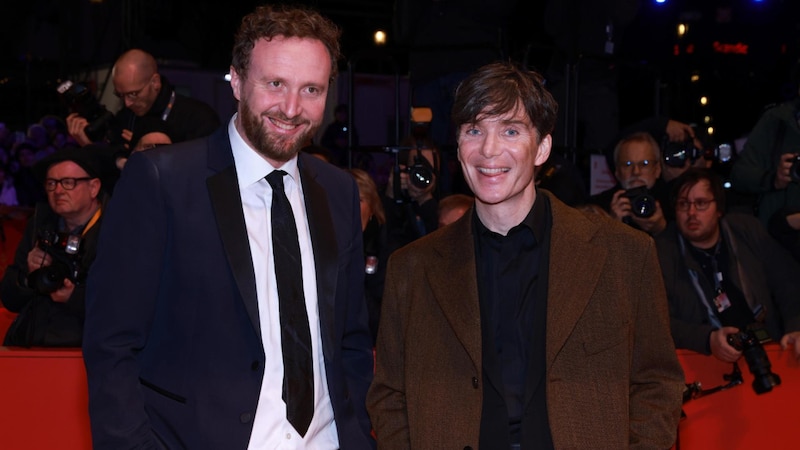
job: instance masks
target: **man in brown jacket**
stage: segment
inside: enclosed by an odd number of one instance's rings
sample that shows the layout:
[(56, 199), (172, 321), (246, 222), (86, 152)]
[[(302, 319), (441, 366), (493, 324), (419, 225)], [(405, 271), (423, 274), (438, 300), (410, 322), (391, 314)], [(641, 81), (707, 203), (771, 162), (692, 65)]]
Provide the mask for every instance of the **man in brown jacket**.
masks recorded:
[(543, 85), (540, 75), (500, 62), (480, 69), (460, 84), (452, 116), (458, 131), (459, 161), (476, 199), (474, 208), (456, 222), (396, 252), (389, 262), (377, 348), (377, 371), (366, 402), (381, 449), (517, 449), (522, 448), (667, 449), (675, 440), (684, 382), (669, 333), (665, 292), (652, 238), (623, 224), (567, 207), (546, 191), (535, 188), (534, 167), (545, 163), (550, 151), (557, 106)]

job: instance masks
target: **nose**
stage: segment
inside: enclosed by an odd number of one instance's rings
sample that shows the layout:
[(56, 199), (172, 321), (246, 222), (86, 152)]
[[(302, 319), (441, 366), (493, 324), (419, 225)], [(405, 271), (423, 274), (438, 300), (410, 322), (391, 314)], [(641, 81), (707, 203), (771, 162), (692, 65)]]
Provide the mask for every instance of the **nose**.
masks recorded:
[(480, 151), (481, 155), (486, 158), (490, 158), (499, 154), (499, 143), (497, 138), (493, 134), (489, 133), (484, 136), (484, 137), (481, 143)]
[(299, 115), (302, 111), (301, 101), (300, 96), (297, 92), (287, 92), (284, 98), (283, 113), (289, 118), (293, 118)]
[(642, 170), (640, 163), (635, 163), (631, 165), (632, 169), (632, 173), (635, 175), (637, 175), (641, 174)]
[(130, 97), (125, 96), (124, 99), (124, 106), (130, 109), (134, 102), (134, 100), (129, 98)]

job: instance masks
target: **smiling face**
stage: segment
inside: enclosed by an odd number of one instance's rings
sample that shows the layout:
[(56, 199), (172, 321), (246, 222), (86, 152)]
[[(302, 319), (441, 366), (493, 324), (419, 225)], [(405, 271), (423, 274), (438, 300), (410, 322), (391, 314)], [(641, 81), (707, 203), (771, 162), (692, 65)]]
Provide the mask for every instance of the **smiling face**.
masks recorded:
[(248, 73), (240, 74), (231, 66), (231, 83), (234, 95), (239, 102), (238, 114), (235, 126), (246, 142), (275, 166), (279, 166), (293, 157), (310, 141), (322, 122), (328, 86), (331, 75), (331, 58), (323, 42), (314, 39), (278, 36), (270, 40), (259, 39), (253, 49)]
[(527, 215), (535, 199), (535, 183), (534, 176), (535, 166), (543, 164), (549, 156), (552, 140), (550, 134), (539, 139), (538, 132), (520, 106), (511, 111), (497, 116), (479, 115), (475, 123), (462, 124), (458, 130), (458, 155), (465, 178), (476, 198), (476, 205), (479, 215), (483, 212), (514, 212), (513, 216)]

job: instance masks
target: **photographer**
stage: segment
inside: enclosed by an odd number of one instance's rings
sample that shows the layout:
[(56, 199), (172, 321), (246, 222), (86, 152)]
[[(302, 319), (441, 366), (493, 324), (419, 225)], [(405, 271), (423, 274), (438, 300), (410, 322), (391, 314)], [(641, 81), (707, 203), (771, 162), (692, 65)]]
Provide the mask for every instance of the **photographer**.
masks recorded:
[(589, 203), (598, 205), (608, 212), (612, 217), (654, 236), (663, 231), (667, 223), (662, 206), (666, 198), (664, 185), (661, 179), (661, 154), (658, 144), (650, 134), (645, 132), (636, 132), (620, 140), (616, 145), (613, 152), (615, 176), (619, 184), (589, 198)]
[(7, 268), (0, 286), (0, 296), (5, 307), (18, 315), (5, 336), (4, 346), (44, 346), (75, 347), (81, 345), (84, 313), (84, 283), (89, 267), (95, 258), (95, 249), (101, 223), (102, 206), (106, 198), (103, 180), (109, 172), (106, 168), (112, 163), (101, 145), (91, 145), (86, 147), (61, 149), (35, 165), (35, 172), (44, 184), (48, 201), (37, 204), (33, 215), (29, 220), (24, 234), (16, 251), (14, 263)]
[(383, 200), (388, 234), (388, 247), (391, 252), (437, 229), (438, 225), (438, 201), (435, 195), (437, 187), (437, 170), (439, 158), (438, 149), (434, 142), (428, 138), (412, 135), (401, 142), (401, 148), (409, 149), (399, 151), (396, 164), (389, 176), (387, 186)]
[[(156, 61), (152, 55), (141, 50), (135, 49), (126, 52), (119, 57), (112, 69), (112, 79), (116, 96), (122, 100), (124, 106), (115, 116), (115, 128), (121, 130), (121, 134), (116, 130), (109, 137), (110, 142), (116, 144), (126, 144), (126, 148), (133, 149), (136, 143), (138, 120), (145, 117), (157, 119), (165, 123), (173, 142), (180, 142), (209, 135), (220, 126), (218, 115), (210, 106), (196, 99), (179, 94), (166, 78), (158, 73)], [(90, 120), (73, 111), (66, 119), (70, 135), (83, 147), (94, 141), (85, 131)]]
[(796, 358), (800, 360), (800, 303), (796, 300), (800, 288), (800, 266), (766, 231), (756, 218), (746, 214), (725, 214), (725, 194), (719, 176), (709, 169), (688, 169), (676, 182), (670, 198), (677, 218), (656, 239), (658, 254), (668, 296), (672, 336), (676, 347), (713, 355), (722, 361), (733, 362), (743, 354), (728, 342), (729, 335), (754, 329), (762, 329), (785, 349), (790, 348)]

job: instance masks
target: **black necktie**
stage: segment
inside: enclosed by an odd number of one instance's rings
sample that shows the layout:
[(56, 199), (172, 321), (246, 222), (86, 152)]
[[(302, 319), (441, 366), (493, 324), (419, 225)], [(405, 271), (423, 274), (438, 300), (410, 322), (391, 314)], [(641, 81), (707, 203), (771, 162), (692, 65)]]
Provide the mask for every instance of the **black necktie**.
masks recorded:
[(310, 331), (304, 297), (301, 258), (296, 225), (290, 204), (284, 190), (283, 177), (287, 173), (276, 169), (266, 177), (273, 190), (271, 211), (273, 252), (279, 300), (282, 350), (284, 367), (283, 398), (287, 406), (287, 418), (301, 436), (305, 435), (312, 419), (314, 407), (313, 382), (313, 373)]

